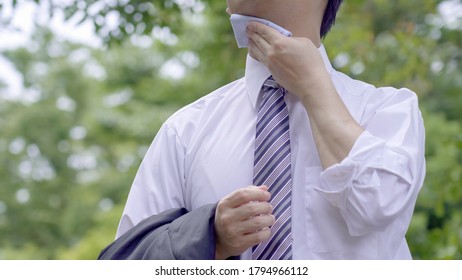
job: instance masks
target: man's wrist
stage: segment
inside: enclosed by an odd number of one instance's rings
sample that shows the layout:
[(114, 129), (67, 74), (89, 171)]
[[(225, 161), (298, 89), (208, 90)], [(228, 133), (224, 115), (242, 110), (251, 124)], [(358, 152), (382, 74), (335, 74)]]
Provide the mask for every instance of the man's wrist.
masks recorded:
[(215, 260), (224, 260), (228, 257), (224, 252), (223, 246), (217, 240), (215, 248)]
[(325, 76), (318, 73), (305, 81), (302, 86), (299, 90), (296, 95), (300, 98), (300, 100), (306, 107), (310, 105), (308, 104), (313, 104), (313, 100), (319, 99), (320, 94), (321, 95), (329, 89), (330, 89), (332, 81), (330, 80), (329, 76)]
[(328, 89), (333, 86), (331, 81), (330, 76), (326, 71), (319, 71), (319, 72), (309, 76), (303, 83), (301, 88), (298, 91), (297, 95), (305, 106), (312, 102), (313, 99), (318, 99), (320, 95)]

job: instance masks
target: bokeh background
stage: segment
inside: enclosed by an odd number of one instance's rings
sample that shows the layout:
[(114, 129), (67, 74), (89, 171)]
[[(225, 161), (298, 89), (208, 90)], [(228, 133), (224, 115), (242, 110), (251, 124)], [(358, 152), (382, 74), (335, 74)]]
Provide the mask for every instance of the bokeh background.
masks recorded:
[[(242, 76), (246, 52), (237, 48), (225, 9), (225, 0), (76, 0), (0, 0), (0, 259), (95, 259), (102, 248), (112, 241), (131, 184), (141, 160), (162, 122), (177, 109), (223, 85)], [(324, 42), (334, 67), (351, 76), (379, 86), (407, 87), (418, 93), (427, 131), (426, 155), (428, 168), (425, 184), (420, 194), (407, 238), (415, 259), (462, 259), (462, 4), (460, 0), (346, 0), (334, 28)]]

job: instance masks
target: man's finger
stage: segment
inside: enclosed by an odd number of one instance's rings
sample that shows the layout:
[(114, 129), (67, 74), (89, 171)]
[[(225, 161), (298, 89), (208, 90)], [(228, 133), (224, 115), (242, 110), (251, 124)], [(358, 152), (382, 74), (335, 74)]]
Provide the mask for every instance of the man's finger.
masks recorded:
[(280, 36), (284, 36), (283, 35), (273, 28), (259, 22), (254, 21), (250, 21), (247, 27), (252, 32), (257, 34), (263, 38), (267, 43), (272, 44), (272, 42)]
[(268, 228), (262, 228), (264, 229), (255, 232), (244, 235), (242, 239), (242, 243), (246, 244), (246, 247), (251, 247), (263, 242), (267, 240), (271, 235), (271, 230)]
[(244, 234), (248, 234), (256, 232), (261, 230), (265, 230), (273, 225), (275, 221), (275, 217), (272, 215), (260, 215), (247, 220), (242, 222), (241, 226), (242, 226), (243, 235)]
[(255, 59), (266, 65), (266, 56), (258, 46), (253, 40), (254, 39), (249, 38), (249, 41), (248, 48), (250, 56)]
[(252, 186), (246, 188), (240, 189), (232, 193), (228, 196), (224, 198), (224, 202), (227, 206), (231, 208), (235, 208), (252, 201), (268, 201), (271, 195), (268, 191), (259, 187)]
[(234, 213), (236, 220), (243, 221), (255, 216), (271, 214), (273, 210), (273, 208), (269, 202), (250, 202), (245, 204), (244, 204), (234, 209)]
[(270, 42), (269, 42), (260, 34), (251, 30), (252, 29), (247, 28), (246, 31), (247, 35), (249, 39), (249, 48), (251, 44), (252, 43), (260, 49), (260, 52), (266, 56), (270, 47), (271, 47)]

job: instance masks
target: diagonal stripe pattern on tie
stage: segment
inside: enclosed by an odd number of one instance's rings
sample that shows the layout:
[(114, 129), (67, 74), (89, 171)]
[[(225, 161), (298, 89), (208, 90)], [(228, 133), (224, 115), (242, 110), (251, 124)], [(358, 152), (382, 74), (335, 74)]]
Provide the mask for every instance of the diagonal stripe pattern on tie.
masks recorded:
[(289, 119), (288, 109), (284, 100), (285, 90), (270, 77), (262, 86), (262, 98), (257, 117), (253, 183), (257, 186), (265, 185), (269, 187), (271, 198), (270, 202), (273, 207), (273, 214), (276, 218), (275, 224), (271, 227), (271, 236), (268, 240), (253, 247), (252, 254), (252, 259), (292, 259), (291, 208), (291, 192), (292, 188)]

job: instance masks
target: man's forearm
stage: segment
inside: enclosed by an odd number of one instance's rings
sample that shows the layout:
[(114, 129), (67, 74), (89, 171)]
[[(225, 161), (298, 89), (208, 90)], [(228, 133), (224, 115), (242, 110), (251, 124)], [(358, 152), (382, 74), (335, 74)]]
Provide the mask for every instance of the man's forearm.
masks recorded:
[(313, 134), (323, 168), (326, 169), (331, 166), (340, 162), (347, 157), (351, 149), (358, 138), (364, 130), (355, 120), (349, 112), (337, 92), (328, 75), (321, 80), (314, 84), (308, 91), (301, 96), (305, 96), (302, 100), (308, 113)]

